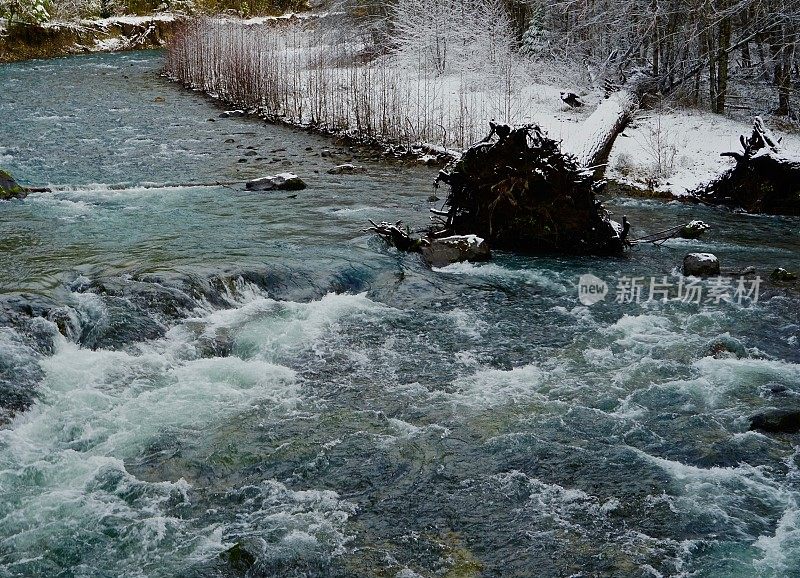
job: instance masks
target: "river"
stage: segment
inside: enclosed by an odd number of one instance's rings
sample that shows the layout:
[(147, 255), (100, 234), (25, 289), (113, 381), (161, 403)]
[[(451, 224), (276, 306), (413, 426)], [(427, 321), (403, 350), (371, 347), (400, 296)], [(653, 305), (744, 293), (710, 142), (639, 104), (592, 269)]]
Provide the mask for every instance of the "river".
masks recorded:
[[(213, 101), (161, 79), (159, 52), (81, 56), (0, 66), (0, 164), (25, 183), (51, 186), (54, 191), (0, 204), (0, 422), (0, 576), (151, 577), (272, 576), (720, 576), (800, 577), (800, 448), (797, 437), (749, 432), (749, 417), (760, 410), (800, 404), (800, 298), (765, 279), (758, 297), (705, 303), (647, 300), (651, 276), (677, 286), (680, 260), (689, 251), (712, 251), (730, 273), (753, 265), (764, 278), (776, 267), (799, 268), (800, 219), (740, 215), (678, 203), (612, 197), (606, 204), (616, 216), (628, 215), (635, 237), (699, 217), (715, 227), (701, 240), (640, 246), (622, 259), (527, 257), (498, 253), (492, 262), (429, 270), (416, 256), (398, 254), (364, 231), (367, 218), (426, 225), (435, 169), (367, 161), (365, 174), (332, 176), (326, 170), (350, 158), (350, 150), (322, 137), (248, 118), (221, 118)], [(310, 186), (299, 192), (248, 193), (236, 182), (286, 170), (298, 173)], [(589, 272), (608, 283), (609, 297), (588, 307), (578, 300), (578, 277)], [(646, 280), (641, 300), (614, 301), (616, 286), (634, 275)]]

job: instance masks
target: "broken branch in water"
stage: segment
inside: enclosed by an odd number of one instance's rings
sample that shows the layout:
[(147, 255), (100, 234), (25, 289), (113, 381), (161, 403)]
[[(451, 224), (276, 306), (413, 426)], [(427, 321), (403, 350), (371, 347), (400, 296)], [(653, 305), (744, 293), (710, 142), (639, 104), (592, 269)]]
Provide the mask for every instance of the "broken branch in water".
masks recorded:
[(643, 243), (651, 243), (657, 245), (661, 245), (668, 240), (674, 238), (695, 239), (700, 237), (711, 226), (704, 222), (699, 220), (692, 220), (694, 221), (635, 239), (630, 240), (630, 245), (635, 245)]
[(391, 245), (402, 251), (419, 252), (423, 246), (427, 246), (428, 240), (421, 238), (415, 238), (411, 236), (411, 232), (408, 226), (404, 227), (402, 221), (397, 221), (394, 225), (386, 222), (376, 223), (370, 219), (371, 226), (365, 231), (371, 231), (376, 233)]

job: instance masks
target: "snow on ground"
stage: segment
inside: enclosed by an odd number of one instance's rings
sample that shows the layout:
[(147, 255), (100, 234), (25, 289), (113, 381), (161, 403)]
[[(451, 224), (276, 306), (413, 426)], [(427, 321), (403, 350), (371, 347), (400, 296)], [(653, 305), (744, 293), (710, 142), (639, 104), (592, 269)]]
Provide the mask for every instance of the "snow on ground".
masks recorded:
[(249, 17), (245, 19), (237, 16), (227, 16), (223, 15), (214, 17), (221, 21), (233, 22), (240, 23), (246, 26), (255, 26), (265, 24), (274, 24), (289, 21), (305, 21), (324, 18), (328, 16), (329, 12), (302, 12), (298, 13), (292, 12), (288, 12), (281, 15), (275, 16), (263, 16)]
[(113, 38), (96, 39), (94, 46), (90, 49), (97, 52), (111, 52), (123, 50), (126, 45), (125, 41), (121, 38), (117, 37), (111, 37)]
[[(724, 152), (741, 152), (740, 135), (750, 136), (752, 129), (751, 124), (708, 112), (686, 109), (678, 109), (667, 111), (641, 111), (634, 121), (617, 140), (610, 156), (607, 177), (630, 184), (680, 196), (709, 182), (721, 172), (735, 164), (731, 158), (719, 156)], [(783, 137), (783, 146), (789, 150), (800, 151), (800, 135), (783, 133), (774, 129), (775, 136)]]
[(123, 16), (114, 16), (107, 18), (82, 20), (81, 24), (89, 26), (98, 25), (105, 27), (112, 26), (116, 24), (145, 25), (154, 21), (167, 22), (172, 22), (178, 17), (174, 14), (170, 13), (157, 13), (152, 15), (144, 16), (127, 15)]

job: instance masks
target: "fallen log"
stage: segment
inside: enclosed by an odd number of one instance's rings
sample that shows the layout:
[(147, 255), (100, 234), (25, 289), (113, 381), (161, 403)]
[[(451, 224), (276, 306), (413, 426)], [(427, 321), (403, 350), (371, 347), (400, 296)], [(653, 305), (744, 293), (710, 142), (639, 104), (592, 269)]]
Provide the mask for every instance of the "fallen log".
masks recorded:
[(564, 143), (564, 149), (575, 155), (579, 166), (602, 168), (610, 153), (617, 136), (624, 130), (633, 117), (645, 95), (658, 93), (658, 79), (638, 70), (632, 72), (621, 84), (605, 83), (606, 97), (583, 123), (575, 138)]
[(751, 137), (740, 136), (740, 141), (744, 151), (721, 153), (736, 160), (736, 165), (723, 173), (710, 183), (693, 192), (700, 201), (744, 210), (748, 212), (788, 215), (800, 215), (800, 155), (789, 153), (782, 148), (781, 141), (774, 136), (760, 117), (756, 116)]

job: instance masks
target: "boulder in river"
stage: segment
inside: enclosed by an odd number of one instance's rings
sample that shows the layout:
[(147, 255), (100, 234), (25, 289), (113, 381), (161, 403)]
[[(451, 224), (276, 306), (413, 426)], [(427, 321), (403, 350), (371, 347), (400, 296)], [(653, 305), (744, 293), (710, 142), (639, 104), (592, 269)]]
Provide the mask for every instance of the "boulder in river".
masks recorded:
[(366, 168), (356, 166), (350, 163), (339, 165), (328, 170), (327, 172), (334, 175), (351, 174), (363, 173), (366, 172)]
[(428, 245), (421, 247), (422, 256), (431, 267), (443, 267), (453, 263), (467, 261), (486, 261), (492, 257), (488, 243), (482, 238), (475, 235), (457, 235), (448, 237), (431, 239)]
[(704, 232), (710, 228), (710, 225), (700, 220), (694, 220), (682, 226), (679, 232), (679, 237), (685, 239), (698, 239)]
[(797, 433), (800, 429), (800, 410), (796, 409), (771, 410), (750, 417), (750, 430), (758, 430), (771, 433)]
[(707, 277), (705, 276), (719, 275), (720, 271), (720, 265), (719, 260), (714, 254), (708, 253), (690, 253), (684, 257), (683, 264), (683, 274), (686, 276)]
[(238, 573), (245, 574), (254, 566), (257, 560), (255, 556), (250, 552), (239, 541), (230, 548), (219, 555), (220, 559), (228, 565), (233, 570)]
[(253, 191), (284, 190), (301, 190), (307, 188), (305, 182), (296, 175), (288, 172), (271, 176), (267, 176), (252, 180), (246, 183), (246, 189)]
[(762, 386), (763, 390), (771, 395), (782, 395), (789, 391), (788, 387), (781, 383), (774, 382), (770, 382)]
[(6, 200), (16, 198), (25, 198), (27, 195), (27, 191), (24, 187), (20, 186), (10, 174), (0, 168), (0, 200)]
[(715, 338), (708, 343), (706, 349), (706, 355), (718, 358), (732, 357), (741, 358), (747, 357), (747, 353), (743, 344), (738, 340), (728, 335), (723, 335)]

